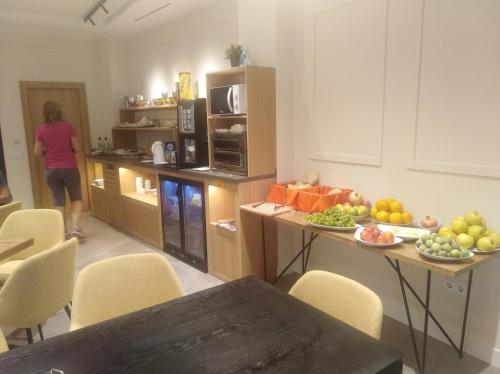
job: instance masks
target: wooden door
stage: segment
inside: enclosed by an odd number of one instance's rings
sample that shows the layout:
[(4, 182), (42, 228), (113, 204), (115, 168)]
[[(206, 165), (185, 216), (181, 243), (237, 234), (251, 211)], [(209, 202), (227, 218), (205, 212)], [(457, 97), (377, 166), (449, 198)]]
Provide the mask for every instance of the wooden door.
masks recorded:
[(76, 131), (81, 150), (76, 156), (80, 172), (83, 206), (83, 210), (88, 210), (89, 206), (87, 174), (85, 154), (90, 152), (90, 142), (86, 96), (84, 83), (33, 82), (20, 82), (26, 137), (30, 167), (35, 208), (53, 208), (53, 204), (51, 192), (45, 180), (44, 163), (43, 158), (36, 158), (33, 153), (36, 129), (42, 122), (42, 109), (45, 101), (55, 101), (61, 105), (64, 119), (72, 124)]

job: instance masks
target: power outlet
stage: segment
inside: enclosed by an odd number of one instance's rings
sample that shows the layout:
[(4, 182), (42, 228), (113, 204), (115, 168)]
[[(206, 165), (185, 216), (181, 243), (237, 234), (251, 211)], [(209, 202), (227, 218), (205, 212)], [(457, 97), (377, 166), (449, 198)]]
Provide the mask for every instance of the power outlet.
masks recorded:
[(467, 290), (467, 283), (464, 281), (457, 279), (446, 279), (444, 285), (445, 283), (445, 288), (451, 292), (453, 292), (460, 295), (465, 295), (465, 294)]

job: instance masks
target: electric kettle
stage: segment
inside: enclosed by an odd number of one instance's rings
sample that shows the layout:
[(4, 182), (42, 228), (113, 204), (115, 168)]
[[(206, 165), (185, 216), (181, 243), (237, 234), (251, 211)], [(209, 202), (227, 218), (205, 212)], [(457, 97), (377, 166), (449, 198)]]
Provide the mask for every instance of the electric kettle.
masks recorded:
[(165, 164), (166, 162), (165, 158), (164, 143), (160, 141), (156, 141), (152, 144), (151, 151), (153, 155), (153, 163), (156, 164)]

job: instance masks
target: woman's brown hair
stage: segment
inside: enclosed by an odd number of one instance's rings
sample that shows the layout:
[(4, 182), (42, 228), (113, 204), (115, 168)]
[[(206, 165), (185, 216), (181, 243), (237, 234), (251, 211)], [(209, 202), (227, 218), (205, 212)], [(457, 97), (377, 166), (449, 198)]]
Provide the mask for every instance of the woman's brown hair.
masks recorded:
[(56, 102), (51, 101), (47, 101), (44, 105), (42, 110), (42, 114), (44, 122), (50, 124), (63, 120), (62, 115), (62, 110), (60, 105)]

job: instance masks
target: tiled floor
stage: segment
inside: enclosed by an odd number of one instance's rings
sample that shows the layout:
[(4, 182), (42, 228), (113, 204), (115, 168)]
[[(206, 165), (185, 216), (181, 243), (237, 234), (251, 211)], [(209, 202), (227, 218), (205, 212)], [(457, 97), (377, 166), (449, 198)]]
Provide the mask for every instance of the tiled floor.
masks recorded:
[[(85, 241), (80, 244), (77, 261), (77, 272), (89, 264), (106, 258), (124, 254), (151, 252), (158, 252), (149, 246), (130, 237), (114, 229), (89, 215), (85, 215), (83, 219), (83, 226), (87, 237)], [(467, 356), (460, 361), (451, 347), (434, 339), (429, 338), (427, 374), (500, 374), (500, 370), (491, 366), (471, 356)], [(407, 326), (385, 316), (381, 340), (391, 346), (405, 353), (405, 361), (404, 374), (410, 374), (416, 373), (416, 367)], [(178, 260), (165, 254), (175, 269), (187, 294), (192, 293), (223, 283), (221, 281), (207, 274), (202, 273)], [(67, 332), (69, 328), (69, 320), (65, 313), (61, 311), (44, 325), (43, 330), (46, 338), (52, 337)], [(20, 345), (26, 344), (25, 333), (19, 330), (14, 331), (6, 327), (1, 327), (8, 336), (9, 344)], [(280, 288), (287, 289), (292, 285), (295, 280), (292, 274), (281, 282)], [(420, 343), (423, 337), (417, 332), (417, 338)], [(39, 338), (37, 333), (35, 340)]]

